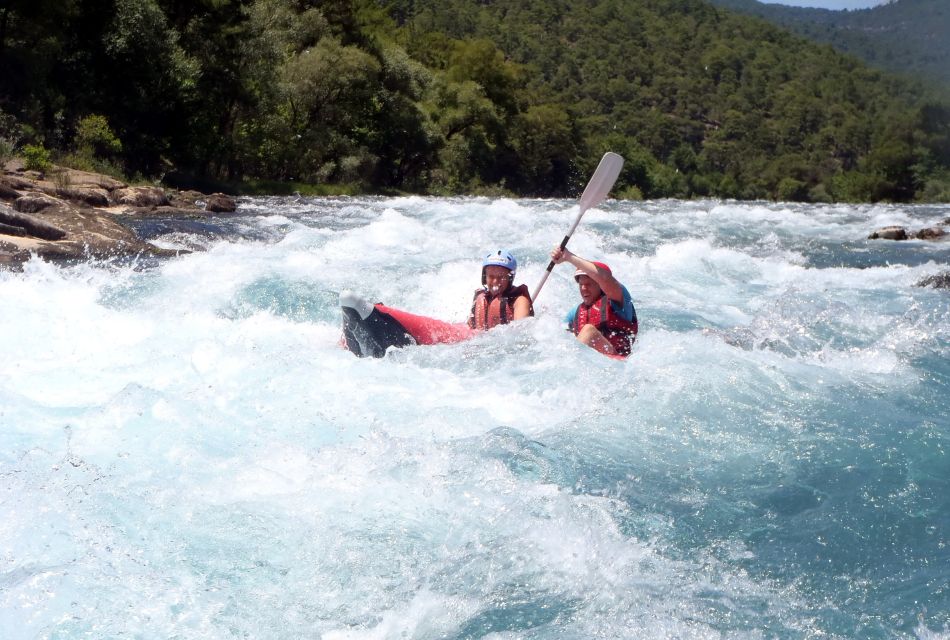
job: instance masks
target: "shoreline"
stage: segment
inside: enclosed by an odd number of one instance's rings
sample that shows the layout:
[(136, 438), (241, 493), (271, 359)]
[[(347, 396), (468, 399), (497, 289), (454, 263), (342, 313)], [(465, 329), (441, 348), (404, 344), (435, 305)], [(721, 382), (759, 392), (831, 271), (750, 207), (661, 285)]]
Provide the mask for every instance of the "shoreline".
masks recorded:
[[(138, 256), (171, 257), (190, 252), (186, 249), (164, 249), (147, 242), (121, 220), (126, 217), (161, 215), (199, 217), (237, 212), (237, 204), (234, 198), (219, 192), (211, 193), (160, 186), (135, 186), (106, 175), (53, 165), (45, 172), (26, 169), (22, 160), (15, 157), (0, 167), (0, 268), (19, 269), (34, 256), (59, 262), (125, 258)], [(950, 226), (950, 216), (938, 226), (913, 231), (895, 225), (870, 231), (866, 239), (896, 241), (911, 240), (946, 241), (950, 236), (944, 227)], [(849, 206), (871, 205), (875, 203), (855, 203)]]
[(0, 268), (18, 268), (34, 256), (55, 261), (122, 258), (139, 255), (162, 257), (178, 255), (187, 251), (161, 249), (143, 240), (131, 229), (121, 222), (121, 218), (130, 215), (210, 215), (236, 212), (235, 199), (222, 193), (205, 193), (154, 186), (136, 186), (105, 175), (53, 165), (46, 171), (27, 170), (20, 158), (6, 161), (0, 172)]

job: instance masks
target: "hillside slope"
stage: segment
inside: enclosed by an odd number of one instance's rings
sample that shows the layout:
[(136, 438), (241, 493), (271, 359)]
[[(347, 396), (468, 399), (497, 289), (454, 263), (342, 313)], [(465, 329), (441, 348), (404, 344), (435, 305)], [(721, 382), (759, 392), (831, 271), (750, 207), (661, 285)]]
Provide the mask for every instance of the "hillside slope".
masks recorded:
[[(415, 14), (408, 26), (422, 33), (443, 33), (455, 39), (488, 39), (523, 68), (524, 94), (538, 105), (564, 105), (589, 146), (615, 149), (629, 159), (622, 181), (636, 185), (648, 198), (682, 194), (745, 198), (814, 199), (913, 199), (928, 190), (926, 174), (940, 176), (950, 162), (950, 112), (945, 105), (925, 101), (923, 87), (873, 70), (854, 60), (765, 23), (722, 10), (700, 0), (490, 0), (476, 4), (462, 0), (414, 0)], [(437, 41), (419, 38), (409, 51), (438, 67)]]
[(760, 2), (756, 0), (708, 0), (715, 5), (753, 16), (757, 16), (815, 41), (830, 44), (840, 51), (854, 55), (875, 67), (894, 72), (914, 74), (950, 87), (950, 3), (945, 0), (898, 0), (869, 9), (846, 11), (794, 7)]
[(950, 201), (950, 104), (926, 84), (891, 75), (766, 22), (696, 0), (332, 0), (325, 1), (237, 0), (192, 3), (161, 0), (37, 0), (0, 4), (0, 157), (16, 152), (38, 165), (52, 160), (68, 166), (159, 178), (184, 186), (209, 178), (262, 190), (310, 187), (345, 192), (576, 196), (605, 150), (615, 150), (628, 159), (615, 192), (628, 198), (703, 197), (829, 201)]

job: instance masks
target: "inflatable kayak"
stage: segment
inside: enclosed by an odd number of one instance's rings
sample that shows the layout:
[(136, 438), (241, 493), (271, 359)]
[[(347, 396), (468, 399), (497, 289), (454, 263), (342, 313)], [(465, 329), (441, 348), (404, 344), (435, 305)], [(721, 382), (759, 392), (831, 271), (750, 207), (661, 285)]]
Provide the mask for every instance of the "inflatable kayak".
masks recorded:
[(460, 342), (474, 337), (478, 332), (463, 323), (449, 323), (433, 318), (413, 314), (379, 304), (372, 304), (350, 291), (345, 291), (339, 296), (343, 323), (343, 343), (351, 352), (360, 357), (370, 356), (380, 358), (384, 356), (389, 347), (399, 348), (413, 344), (426, 345)]
[[(341, 344), (358, 357), (369, 357), (382, 358), (390, 347), (400, 348), (411, 345), (427, 345), (456, 343), (471, 339), (480, 332), (463, 323), (452, 323), (388, 307), (380, 303), (372, 304), (350, 291), (343, 291), (340, 296), (343, 330)], [(602, 354), (609, 358), (622, 361), (628, 358), (623, 355)]]

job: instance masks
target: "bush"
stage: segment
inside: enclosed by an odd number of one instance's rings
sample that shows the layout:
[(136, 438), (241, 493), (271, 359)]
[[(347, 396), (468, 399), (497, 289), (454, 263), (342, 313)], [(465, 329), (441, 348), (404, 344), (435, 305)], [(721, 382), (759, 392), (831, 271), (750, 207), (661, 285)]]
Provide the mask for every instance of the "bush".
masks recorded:
[(75, 140), (75, 146), (81, 155), (87, 155), (100, 158), (108, 158), (122, 151), (122, 143), (115, 135), (109, 126), (107, 119), (103, 116), (94, 114), (82, 118), (77, 124)]
[(640, 201), (643, 200), (643, 192), (635, 185), (630, 185), (625, 187), (617, 193), (617, 199), (624, 200)]
[(650, 198), (669, 198), (685, 196), (688, 190), (688, 184), (685, 176), (677, 172), (677, 170), (666, 165), (658, 162), (651, 167), (649, 171)]
[(63, 168), (58, 168), (51, 172), (52, 174), (52, 180), (59, 191), (67, 190), (71, 185), (71, 178), (68, 170)]
[(68, 153), (57, 156), (57, 163), (73, 169), (106, 175), (125, 182), (130, 182), (123, 169), (113, 161), (104, 159), (94, 158), (87, 154), (77, 153)]
[(817, 203), (830, 203), (835, 201), (829, 193), (824, 183), (820, 183), (809, 190), (808, 197), (809, 201)]
[(796, 201), (808, 201), (808, 184), (790, 177), (785, 177), (780, 180), (776, 189), (776, 200), (785, 202)]
[(25, 145), (22, 150), (26, 170), (47, 171), (51, 165), (50, 158), (50, 152), (40, 145)]
[(4, 164), (8, 160), (14, 156), (14, 146), (13, 142), (4, 137), (0, 137), (0, 165)]
[(63, 166), (82, 171), (92, 172), (96, 172), (96, 168), (93, 159), (89, 156), (76, 153), (68, 153), (57, 156), (57, 163)]
[(20, 139), (20, 127), (13, 116), (7, 114), (0, 110), (0, 166), (15, 155), (15, 150)]
[(950, 172), (947, 172), (942, 175), (937, 175), (926, 181), (918, 196), (919, 202), (932, 203), (943, 203), (950, 202)]
[(740, 187), (735, 178), (729, 175), (723, 176), (715, 190), (716, 197), (724, 199), (735, 199), (739, 197), (740, 193)]
[(710, 179), (706, 176), (699, 174), (694, 174), (689, 177), (690, 196), (707, 197), (713, 192), (713, 185)]

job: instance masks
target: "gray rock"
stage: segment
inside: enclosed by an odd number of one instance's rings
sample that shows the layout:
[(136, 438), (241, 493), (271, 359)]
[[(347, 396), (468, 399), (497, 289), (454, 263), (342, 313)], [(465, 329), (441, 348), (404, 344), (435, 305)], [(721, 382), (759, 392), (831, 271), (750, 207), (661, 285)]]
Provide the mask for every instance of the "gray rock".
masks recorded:
[(11, 158), (5, 162), (3, 166), (3, 170), (10, 173), (17, 173), (25, 171), (25, 164), (22, 158)]
[(0, 179), (12, 188), (21, 191), (28, 191), (36, 188), (36, 184), (31, 181), (15, 175), (5, 175)]
[(24, 233), (15, 235), (26, 235), (47, 240), (60, 240), (66, 237), (66, 231), (36, 217), (13, 211), (4, 206), (0, 206), (0, 224), (22, 229)]
[(105, 189), (94, 187), (71, 187), (56, 189), (56, 195), (64, 199), (76, 202), (80, 202), (93, 207), (108, 207), (110, 203), (108, 193)]
[(150, 207), (133, 207), (126, 210), (124, 215), (143, 218), (159, 216), (180, 217), (194, 218), (195, 219), (208, 217), (208, 212), (194, 207), (178, 207), (173, 204), (168, 206)]
[(918, 239), (933, 239), (940, 238), (948, 234), (946, 231), (940, 227), (932, 227), (926, 228), (917, 231), (914, 237)]
[(206, 211), (213, 212), (235, 212), (237, 207), (235, 200), (228, 196), (220, 193), (216, 193), (207, 197), (205, 207)]
[(0, 223), (0, 235), (5, 235), (22, 237), (27, 235), (26, 231), (23, 227)]
[[(12, 190), (12, 206), (4, 203), (0, 194), (0, 268), (20, 268), (35, 256), (45, 260), (70, 262), (141, 255), (173, 256), (190, 251), (161, 249), (141, 239), (133, 230), (122, 223), (126, 212), (142, 215), (209, 216), (203, 207), (208, 197), (196, 192), (173, 193), (175, 206), (169, 206), (169, 198), (162, 188), (147, 186), (132, 187), (111, 177), (54, 166), (50, 181), (41, 173), (24, 171), (22, 161), (8, 161), (0, 172), (0, 183)], [(129, 198), (126, 211), (119, 215), (108, 207), (123, 197)], [(231, 198), (230, 210), (236, 209)]]
[(113, 191), (112, 198), (116, 203), (129, 206), (136, 207), (167, 206), (170, 203), (162, 188), (152, 187), (137, 186), (120, 188)]
[(897, 226), (889, 226), (878, 229), (868, 236), (869, 239), (906, 240), (908, 236), (906, 231), (903, 227)]
[(946, 289), (950, 289), (950, 271), (928, 277), (917, 283), (916, 286), (921, 287), (929, 287)]
[(13, 206), (15, 210), (24, 213), (35, 213), (55, 205), (59, 202), (52, 198), (37, 194), (27, 194), (19, 198), (15, 201)]
[(129, 186), (125, 183), (105, 175), (70, 169), (63, 169), (65, 184), (71, 187), (80, 188), (91, 188), (102, 189), (108, 192)]
[(0, 199), (7, 200), (15, 200), (21, 196), (20, 192), (14, 189), (7, 181), (0, 179)]
[(188, 190), (184, 191), (173, 191), (169, 196), (170, 206), (182, 208), (192, 208), (198, 206), (198, 200), (203, 201), (207, 196), (200, 192), (192, 190)]

